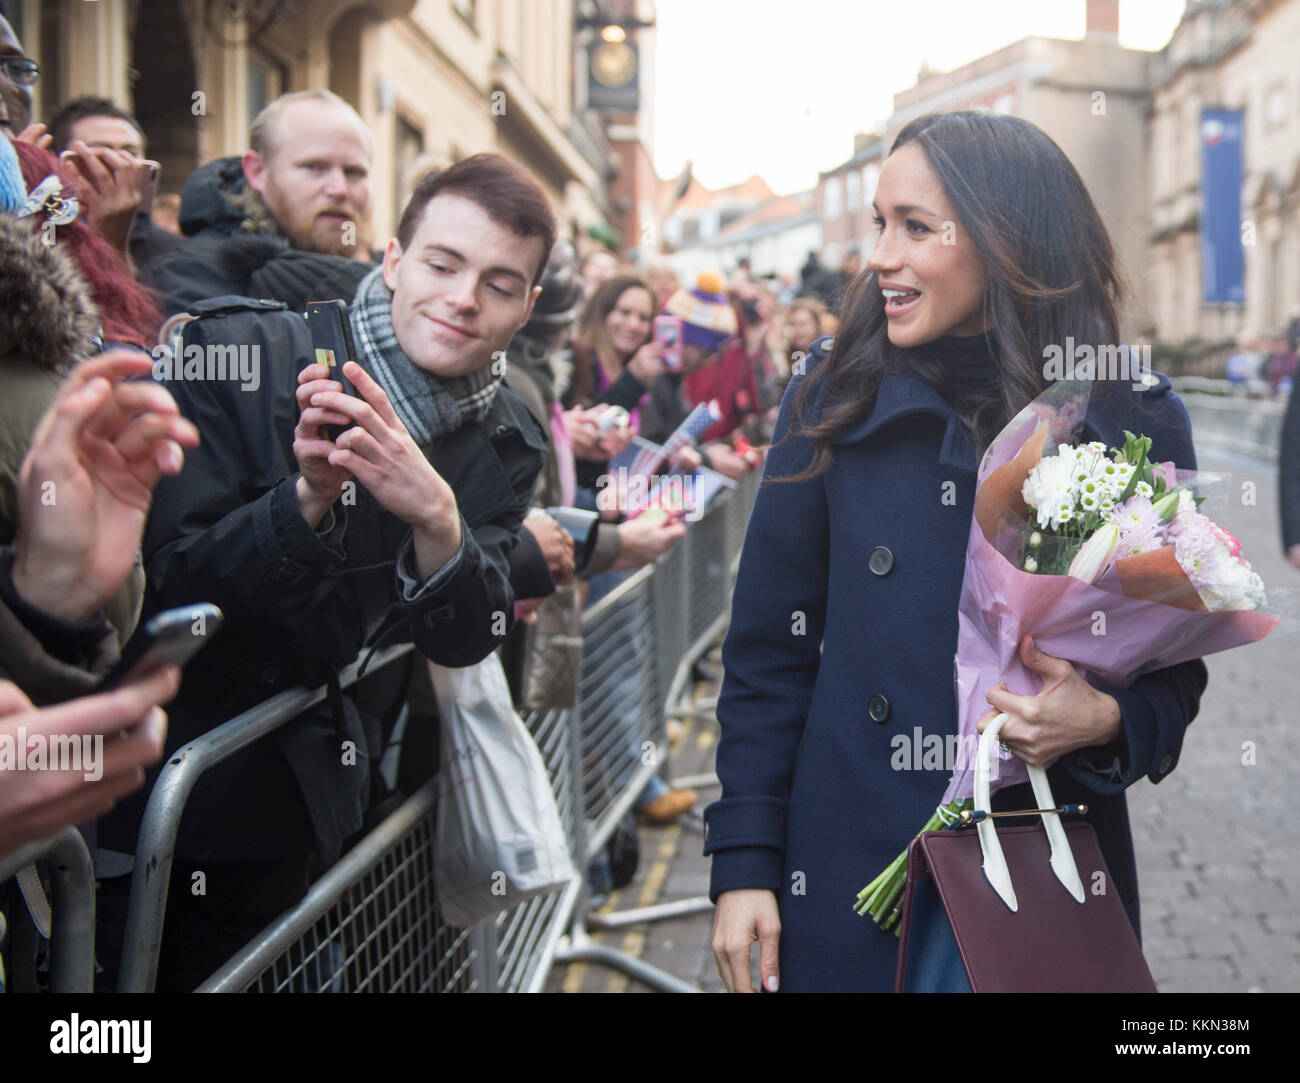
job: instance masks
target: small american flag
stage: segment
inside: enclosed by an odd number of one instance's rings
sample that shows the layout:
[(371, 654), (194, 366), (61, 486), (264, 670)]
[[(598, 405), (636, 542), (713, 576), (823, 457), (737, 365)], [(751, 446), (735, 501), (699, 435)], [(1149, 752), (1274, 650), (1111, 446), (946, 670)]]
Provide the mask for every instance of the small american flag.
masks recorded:
[(693, 443), (716, 421), (721, 418), (721, 411), (715, 399), (696, 406), (662, 446), (636, 436), (624, 451), (610, 460), (609, 468), (612, 473), (625, 466), (629, 476), (648, 476), (662, 463), (669, 460), (683, 448)]

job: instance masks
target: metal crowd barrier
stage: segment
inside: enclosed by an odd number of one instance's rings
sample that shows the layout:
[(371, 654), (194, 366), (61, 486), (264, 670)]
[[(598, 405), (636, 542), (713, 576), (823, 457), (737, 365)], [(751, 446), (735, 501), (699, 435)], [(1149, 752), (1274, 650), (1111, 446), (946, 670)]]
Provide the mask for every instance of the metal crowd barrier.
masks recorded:
[(89, 850), (79, 831), (70, 826), (53, 838), (28, 844), (0, 860), (0, 884), (14, 877), (38, 860), (43, 862), (50, 880), (50, 954), (51, 958), (50, 991), (55, 992), (91, 992), (93, 988), (94, 960), (94, 874)]
[[(437, 779), (430, 780), (317, 880), (301, 903), (283, 914), (199, 987), (201, 991), (540, 991), (554, 962), (583, 958), (612, 964), (661, 989), (690, 990), (690, 986), (585, 938), (589, 896), (585, 871), (652, 775), (666, 771), (665, 717), (684, 703), (692, 665), (716, 639), (727, 618), (731, 583), (759, 479), (755, 473), (721, 496), (659, 564), (639, 570), (583, 614), (584, 650), (577, 707), (523, 715), (540, 749), (579, 873), (573, 881), (545, 895), (534, 897), (467, 931), (446, 926), (438, 915), (432, 878)], [(149, 991), (155, 980), (175, 841), (185, 803), (200, 773), (289, 721), (325, 697), (325, 688), (282, 692), (184, 747), (168, 761), (150, 796), (137, 847), (119, 989)], [(604, 920), (606, 926), (690, 912), (708, 900), (690, 900)], [(392, 662), (412, 649), (408, 643), (376, 653), (367, 672)], [(356, 681), (356, 662), (339, 677), (344, 688)]]

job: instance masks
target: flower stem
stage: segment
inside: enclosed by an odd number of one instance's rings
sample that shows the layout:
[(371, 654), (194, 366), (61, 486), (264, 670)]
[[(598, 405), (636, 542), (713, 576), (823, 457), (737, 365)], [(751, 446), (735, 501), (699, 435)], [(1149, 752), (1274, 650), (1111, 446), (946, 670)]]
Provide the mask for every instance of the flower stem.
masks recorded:
[[(906, 884), (907, 862), (906, 847), (882, 872), (860, 891), (853, 908), (860, 915), (869, 915), (883, 931), (893, 931), (896, 937), (900, 932), (901, 900)], [(917, 834), (940, 829), (955, 821), (960, 812), (971, 808), (973, 803), (970, 798), (963, 798), (937, 808)]]

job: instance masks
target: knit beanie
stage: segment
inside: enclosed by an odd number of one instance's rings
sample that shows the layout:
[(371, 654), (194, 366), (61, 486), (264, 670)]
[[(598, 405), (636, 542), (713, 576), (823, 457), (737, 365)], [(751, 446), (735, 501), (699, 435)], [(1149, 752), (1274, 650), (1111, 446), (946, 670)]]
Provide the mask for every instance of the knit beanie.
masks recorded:
[(711, 352), (717, 349), (738, 330), (735, 311), (726, 295), (722, 276), (712, 272), (701, 272), (693, 289), (680, 288), (670, 296), (664, 307), (665, 313), (680, 318), (683, 322), (683, 342), (701, 347)]

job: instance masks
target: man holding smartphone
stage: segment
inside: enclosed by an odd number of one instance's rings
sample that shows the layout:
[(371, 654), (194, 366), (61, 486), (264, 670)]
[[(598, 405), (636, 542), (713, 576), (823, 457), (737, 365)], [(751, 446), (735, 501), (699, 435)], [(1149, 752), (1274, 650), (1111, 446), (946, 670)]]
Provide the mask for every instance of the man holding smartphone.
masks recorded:
[[(504, 350), (528, 317), (555, 234), (555, 220), (543, 192), (527, 173), (499, 155), (477, 155), (419, 182), (380, 266), (364, 279), (348, 307), (358, 357), (331, 369), (319, 363), (303, 317), (263, 301), (229, 306), (191, 323), (185, 333), (195, 342), (256, 343), (269, 362), (256, 394), (224, 381), (178, 381), (172, 387), (183, 412), (197, 424), (204, 440), (181, 476), (160, 489), (143, 543), (148, 581), (145, 615), (203, 599), (224, 611), (224, 628), (190, 665), (172, 717), (168, 752), (282, 689), (330, 682), (366, 645), (410, 639), (423, 657), (453, 667), (474, 664), (500, 645), (514, 620), (509, 565), (544, 457), (543, 429), (502, 383)], [(202, 776), (181, 822), (158, 989), (192, 989), (278, 913), (294, 904), (358, 829), (382, 782), (374, 771), (406, 693), (407, 675), (389, 666), (364, 683), (392, 693), (386, 704), (373, 690), (341, 693)], [(138, 798), (120, 807), (101, 830), (105, 844), (130, 850), (145, 802)], [(105, 915), (120, 914), (127, 884), (107, 888)], [(191, 874), (204, 872), (207, 895), (189, 893)], [(356, 392), (345, 394), (340, 373)]]
[(150, 216), (158, 181), (159, 163), (145, 159), (146, 138), (138, 120), (107, 98), (78, 97), (64, 105), (48, 124), (52, 151), (62, 159), (64, 172), (76, 183), (79, 200), (86, 206), (95, 230), (139, 267), (183, 244), (180, 238), (155, 225)]

